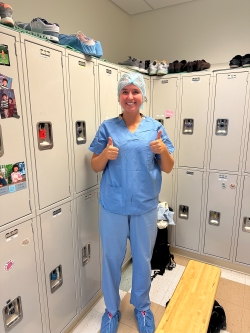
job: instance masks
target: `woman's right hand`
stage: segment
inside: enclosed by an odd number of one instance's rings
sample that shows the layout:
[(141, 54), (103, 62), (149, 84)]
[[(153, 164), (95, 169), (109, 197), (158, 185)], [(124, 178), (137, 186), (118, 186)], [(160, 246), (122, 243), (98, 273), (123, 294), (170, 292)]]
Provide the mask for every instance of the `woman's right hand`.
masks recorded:
[(108, 143), (106, 148), (105, 149), (105, 154), (107, 159), (110, 160), (116, 160), (117, 157), (119, 153), (119, 149), (118, 148), (113, 146), (113, 141), (111, 137), (108, 138)]

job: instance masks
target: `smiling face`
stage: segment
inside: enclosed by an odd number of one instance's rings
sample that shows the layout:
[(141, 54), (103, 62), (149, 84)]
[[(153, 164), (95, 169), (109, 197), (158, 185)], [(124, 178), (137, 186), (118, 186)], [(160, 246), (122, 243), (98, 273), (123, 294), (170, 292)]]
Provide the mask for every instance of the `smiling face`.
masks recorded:
[(120, 95), (120, 104), (122, 108), (125, 112), (139, 112), (140, 107), (143, 102), (143, 100), (142, 95), (140, 89), (136, 86), (132, 84), (126, 86), (121, 90)]

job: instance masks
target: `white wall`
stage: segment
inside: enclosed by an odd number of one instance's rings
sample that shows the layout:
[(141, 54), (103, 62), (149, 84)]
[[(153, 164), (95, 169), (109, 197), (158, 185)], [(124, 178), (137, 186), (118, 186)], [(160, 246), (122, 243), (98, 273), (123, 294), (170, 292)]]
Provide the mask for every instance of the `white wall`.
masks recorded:
[(129, 27), (131, 19), (132, 18), (109, 0), (72, 0), (68, 1), (64, 0), (11, 0), (7, 2), (13, 7), (13, 19), (16, 21), (29, 22), (36, 17), (42, 17), (51, 23), (55, 22), (59, 24), (60, 28), (60, 33), (69, 34), (73, 34), (80, 30), (86, 35), (95, 39), (101, 41), (103, 49), (103, 57), (109, 61), (115, 63), (127, 59), (129, 40), (129, 34), (124, 34), (124, 27)]
[(134, 57), (144, 60), (148, 59), (152, 60), (156, 59), (161, 60), (165, 59), (169, 62), (176, 60), (180, 61), (184, 59), (188, 61), (204, 59), (212, 64), (219, 63), (227, 63), (237, 54), (244, 55), (250, 52), (250, 0), (199, 0), (148, 12), (131, 16), (131, 23), (130, 54)]

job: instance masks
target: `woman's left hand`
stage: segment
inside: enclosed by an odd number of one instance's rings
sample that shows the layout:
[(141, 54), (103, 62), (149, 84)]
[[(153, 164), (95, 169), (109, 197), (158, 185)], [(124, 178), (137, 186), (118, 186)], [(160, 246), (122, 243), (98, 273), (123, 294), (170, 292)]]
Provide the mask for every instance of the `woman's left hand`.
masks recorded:
[(163, 142), (161, 138), (162, 132), (162, 130), (159, 130), (158, 134), (157, 132), (157, 137), (155, 141), (150, 142), (150, 147), (153, 152), (153, 153), (157, 154), (161, 154), (167, 149), (165, 144)]

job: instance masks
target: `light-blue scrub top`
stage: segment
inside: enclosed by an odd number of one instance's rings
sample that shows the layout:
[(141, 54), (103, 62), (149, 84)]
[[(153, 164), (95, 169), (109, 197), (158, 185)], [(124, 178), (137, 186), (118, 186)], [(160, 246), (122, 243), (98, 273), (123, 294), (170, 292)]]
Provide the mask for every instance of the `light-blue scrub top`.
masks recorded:
[(173, 153), (174, 148), (167, 134), (165, 129), (160, 122), (155, 120), (151, 117), (143, 116), (138, 128), (133, 134), (129, 131), (122, 117), (117, 117), (104, 121), (100, 126), (93, 141), (88, 149), (98, 155), (106, 148), (108, 141), (108, 137), (111, 137), (113, 141), (113, 146), (119, 148), (119, 153), (116, 160), (109, 160), (103, 172), (100, 187), (100, 203), (104, 209), (110, 212), (125, 215), (141, 215), (157, 207), (158, 201), (158, 197), (161, 187), (162, 180), (161, 171), (157, 161), (161, 156), (157, 154), (154, 154), (150, 148), (150, 142), (156, 140), (158, 131), (162, 129), (162, 140), (167, 146), (169, 153)]

